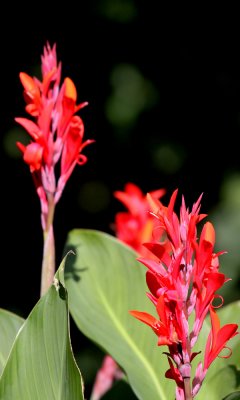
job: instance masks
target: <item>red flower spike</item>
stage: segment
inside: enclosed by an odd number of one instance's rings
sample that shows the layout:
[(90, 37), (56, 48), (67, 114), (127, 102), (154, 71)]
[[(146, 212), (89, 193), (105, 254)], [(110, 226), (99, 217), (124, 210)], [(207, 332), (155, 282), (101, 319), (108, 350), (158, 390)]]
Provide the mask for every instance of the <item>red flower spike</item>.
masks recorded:
[[(87, 161), (87, 157), (81, 153), (85, 147), (94, 140), (83, 140), (84, 132), (83, 120), (74, 114), (87, 103), (76, 105), (77, 97), (77, 91), (73, 82), (70, 78), (66, 78), (60, 87), (61, 75), (61, 63), (57, 63), (56, 48), (56, 44), (52, 47), (47, 43), (41, 58), (42, 64), (42, 81), (31, 77), (27, 74), (23, 72), (20, 73), (20, 79), (24, 89), (24, 97), (27, 104), (25, 109), (36, 121), (29, 120), (25, 118), (16, 118), (16, 120), (28, 133), (33, 141), (32, 143), (26, 146), (19, 143), (17, 145), (23, 154), (24, 161), (29, 165), (38, 194), (41, 202), (43, 227), (44, 230), (47, 218), (47, 213), (46, 198), (53, 197), (54, 205), (58, 202), (66, 183), (77, 164), (82, 165)], [(61, 167), (60, 176), (55, 177), (55, 168), (57, 163), (61, 158)]]
[[(190, 211), (187, 207), (183, 196), (179, 218), (174, 211), (174, 206), (176, 201), (177, 191), (175, 191), (171, 197), (168, 207), (163, 206), (159, 201), (148, 194), (147, 199), (151, 214), (154, 218), (154, 228), (158, 227), (160, 233), (158, 238), (144, 244), (151, 255), (137, 260), (147, 267), (146, 280), (150, 293), (146, 294), (152, 302), (159, 316), (159, 320), (147, 313), (136, 311), (131, 314), (151, 327), (158, 337), (158, 345), (167, 345), (170, 368), (166, 373), (166, 377), (174, 379), (177, 385), (176, 394), (176, 400), (182, 400), (189, 396), (194, 396), (198, 393), (210, 365), (223, 349), (227, 348), (227, 342), (238, 333), (236, 324), (228, 324), (220, 328), (220, 323), (213, 305), (214, 299), (220, 298), (221, 302), (216, 308), (223, 304), (223, 298), (216, 293), (228, 279), (219, 270), (219, 262), (218, 258), (223, 252), (214, 253), (215, 233), (213, 225), (209, 222), (204, 225), (198, 239), (197, 232), (197, 224), (207, 215), (199, 214), (200, 208), (201, 195)], [(210, 309), (212, 328), (207, 341), (204, 359), (204, 366), (199, 363), (191, 384), (191, 361), (204, 349), (192, 350), (197, 340), (205, 318)], [(189, 318), (193, 312), (194, 323), (189, 324)], [(182, 378), (187, 379), (182, 386)], [(230, 357), (230, 353), (222, 357)], [(151, 254), (155, 257), (153, 260)]]

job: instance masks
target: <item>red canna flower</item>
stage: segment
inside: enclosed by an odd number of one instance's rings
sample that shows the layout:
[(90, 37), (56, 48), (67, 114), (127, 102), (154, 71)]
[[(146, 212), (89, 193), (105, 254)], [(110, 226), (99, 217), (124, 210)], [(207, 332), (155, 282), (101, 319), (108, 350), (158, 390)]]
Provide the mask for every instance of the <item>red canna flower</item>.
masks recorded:
[[(166, 374), (167, 378), (174, 379), (177, 385), (175, 397), (179, 400), (195, 396), (199, 390), (210, 365), (219, 354), (229, 340), (237, 334), (237, 324), (227, 324), (221, 328), (217, 314), (212, 304), (216, 297), (220, 298), (222, 304), (224, 299), (215, 292), (228, 280), (225, 275), (219, 272), (218, 256), (222, 253), (214, 254), (215, 234), (213, 225), (209, 222), (204, 225), (198, 241), (197, 224), (207, 215), (199, 213), (201, 196), (193, 206), (191, 211), (187, 209), (183, 197), (179, 218), (174, 211), (177, 191), (175, 191), (170, 200), (168, 207), (164, 207), (158, 200), (149, 194), (148, 197), (151, 213), (155, 218), (155, 227), (159, 227), (160, 236), (158, 241), (154, 240), (144, 244), (147, 249), (152, 252), (155, 258), (149, 257), (139, 258), (139, 261), (147, 267), (146, 280), (150, 292), (146, 294), (155, 306), (158, 318), (141, 311), (134, 310), (130, 311), (133, 316), (151, 327), (158, 338), (158, 346), (167, 345), (169, 350), (167, 354), (170, 367)], [(191, 385), (190, 379), (191, 375), (191, 361), (199, 352), (193, 352), (193, 347), (195, 346), (205, 318), (210, 310), (212, 328), (207, 341), (204, 359), (204, 367), (200, 361)], [(190, 328), (189, 319), (192, 313), (194, 317), (193, 327)]]
[(77, 104), (77, 90), (72, 80), (67, 77), (61, 86), (61, 63), (57, 63), (56, 44), (51, 48), (48, 43), (44, 48), (42, 58), (42, 79), (33, 78), (24, 72), (20, 72), (20, 79), (24, 89), (23, 94), (26, 104), (26, 111), (32, 119), (20, 118), (14, 119), (27, 131), (32, 141), (26, 146), (18, 142), (17, 145), (23, 155), (24, 162), (29, 166), (41, 205), (41, 219), (44, 236), (44, 243), (41, 286), (41, 296), (45, 293), (52, 283), (55, 269), (55, 252), (53, 222), (55, 207), (69, 178), (77, 164), (82, 165), (87, 161), (87, 157), (82, 153), (84, 148), (94, 140), (84, 140), (84, 125), (82, 119), (74, 114), (88, 103)]
[[(146, 248), (144, 248), (141, 244), (151, 239), (154, 232), (154, 219), (149, 213), (150, 208), (146, 197), (138, 186), (132, 183), (127, 183), (125, 186), (124, 191), (115, 191), (114, 196), (121, 201), (128, 211), (117, 213), (115, 219), (115, 226), (116, 236), (125, 243), (134, 249), (142, 255), (149, 254)], [(160, 199), (165, 193), (164, 188), (151, 192), (154, 199)]]
[[(16, 118), (16, 121), (25, 128), (31, 138), (32, 142), (26, 146), (18, 142), (17, 145), (23, 154), (24, 161), (28, 164), (33, 177), (37, 192), (40, 198), (42, 210), (42, 219), (43, 229), (45, 230), (48, 224), (49, 204), (56, 204), (61, 196), (63, 190), (76, 164), (82, 165), (87, 161), (87, 157), (82, 154), (83, 149), (89, 144), (93, 142), (93, 140), (84, 141), (84, 125), (82, 119), (74, 114), (88, 103), (76, 104), (77, 100), (77, 91), (73, 82), (70, 78), (66, 78), (60, 87), (61, 75), (61, 63), (57, 63), (56, 44), (51, 48), (48, 43), (44, 48), (43, 54), (41, 58), (42, 64), (42, 81), (31, 77), (25, 73), (20, 72), (20, 79), (24, 89), (24, 98), (26, 102), (26, 111), (34, 120), (23, 118)], [(56, 165), (61, 158), (60, 176), (56, 177)]]

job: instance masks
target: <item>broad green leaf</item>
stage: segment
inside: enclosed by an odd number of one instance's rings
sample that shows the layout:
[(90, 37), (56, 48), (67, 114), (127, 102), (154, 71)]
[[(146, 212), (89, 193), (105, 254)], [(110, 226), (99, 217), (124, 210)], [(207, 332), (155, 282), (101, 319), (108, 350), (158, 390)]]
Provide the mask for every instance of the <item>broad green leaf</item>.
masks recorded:
[(133, 389), (139, 399), (160, 399), (164, 400), (175, 398), (175, 384), (163, 376), (169, 367), (166, 356), (161, 354), (168, 349), (157, 346), (157, 338), (151, 329), (131, 316), (128, 311), (134, 309), (154, 313), (154, 307), (146, 295), (147, 287), (145, 281), (146, 268), (136, 260), (136, 253), (113, 237), (101, 232), (86, 230), (74, 230), (69, 235), (65, 251), (72, 249), (76, 255), (68, 257), (65, 272), (66, 286), (69, 293), (69, 305), (70, 311), (77, 325), (82, 332), (101, 347), (115, 359), (124, 370)]
[(24, 319), (13, 313), (3, 309), (0, 309), (0, 376), (2, 373), (2, 371), (5, 364), (9, 355), (11, 348), (18, 332), (20, 328), (24, 322)]
[[(208, 398), (212, 400), (217, 400), (222, 399), (230, 393), (240, 389), (240, 335), (237, 335), (227, 343), (227, 346), (231, 348), (233, 354), (228, 358), (223, 358), (217, 357), (211, 365), (208, 371), (205, 379), (197, 397), (197, 399), (202, 400)], [(240, 325), (240, 302), (238, 301), (223, 307), (217, 310), (218, 315), (220, 319), (220, 325), (222, 326), (229, 323), (235, 323)], [(194, 348), (197, 351), (202, 350), (202, 355), (197, 356), (195, 359), (197, 363), (201, 360), (203, 360), (206, 341), (211, 328), (211, 324), (208, 318), (205, 322), (200, 336)]]
[(63, 273), (63, 263), (55, 277), (54, 283), (45, 295), (39, 301), (32, 311), (20, 330), (15, 341), (8, 360), (4, 369), (0, 382), (0, 399), (6, 400), (83, 400), (81, 376), (72, 354), (71, 346), (69, 336), (68, 303), (67, 305), (67, 292), (64, 286)]

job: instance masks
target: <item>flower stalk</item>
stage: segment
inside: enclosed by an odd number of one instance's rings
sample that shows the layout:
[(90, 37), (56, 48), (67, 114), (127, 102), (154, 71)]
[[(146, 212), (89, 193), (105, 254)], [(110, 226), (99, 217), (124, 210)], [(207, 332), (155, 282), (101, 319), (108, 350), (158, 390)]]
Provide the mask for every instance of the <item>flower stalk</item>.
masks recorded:
[(191, 400), (193, 399), (192, 395), (191, 386), (190, 377), (185, 377), (184, 379), (183, 377), (184, 383), (184, 390), (185, 400)]
[(43, 232), (43, 240), (44, 238), (43, 251), (42, 267), (41, 278), (41, 285), (40, 296), (43, 296), (51, 285), (52, 284), (55, 272), (55, 246), (53, 229), (53, 225), (51, 225), (48, 230)]
[(48, 212), (46, 224), (43, 225), (47, 227), (43, 231), (43, 254), (41, 274), (41, 283), (40, 296), (42, 297), (46, 292), (51, 285), (52, 284), (55, 272), (55, 243), (53, 225), (55, 207), (54, 198), (51, 193), (48, 197)]

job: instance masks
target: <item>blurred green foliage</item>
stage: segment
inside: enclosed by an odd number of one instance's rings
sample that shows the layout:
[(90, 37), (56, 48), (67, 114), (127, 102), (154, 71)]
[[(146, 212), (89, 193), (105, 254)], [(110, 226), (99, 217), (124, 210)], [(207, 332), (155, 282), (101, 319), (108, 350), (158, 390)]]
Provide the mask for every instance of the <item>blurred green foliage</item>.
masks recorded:
[(210, 214), (210, 218), (214, 223), (216, 234), (216, 250), (219, 251), (225, 250), (228, 254), (221, 255), (220, 260), (221, 270), (231, 281), (225, 283), (224, 287), (222, 288), (221, 293), (224, 297), (225, 303), (229, 303), (231, 301), (239, 299), (240, 287), (239, 288), (240, 282), (240, 172), (230, 172), (225, 176), (220, 189), (220, 201), (214, 208)]

